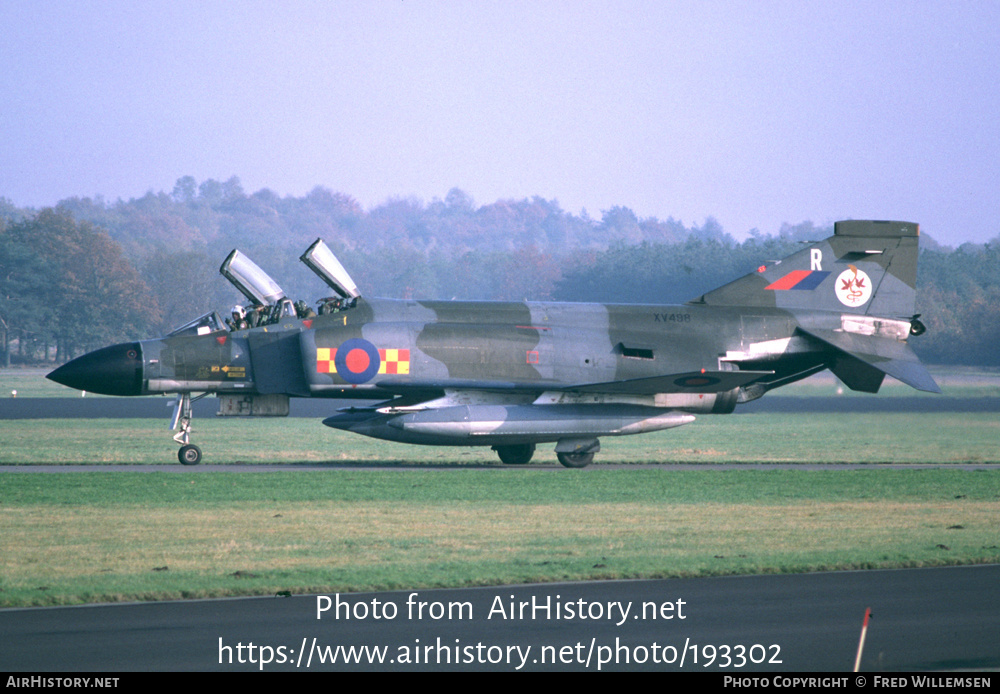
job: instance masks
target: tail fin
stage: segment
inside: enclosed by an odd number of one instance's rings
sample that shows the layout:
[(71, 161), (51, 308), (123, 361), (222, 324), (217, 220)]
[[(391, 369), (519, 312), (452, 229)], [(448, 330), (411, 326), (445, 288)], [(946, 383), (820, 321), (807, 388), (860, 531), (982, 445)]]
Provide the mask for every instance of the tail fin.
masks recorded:
[(810, 246), (780, 261), (764, 264), (755, 272), (705, 294), (696, 303), (729, 306), (772, 307), (789, 309), (822, 310), (894, 318), (911, 318), (915, 310), (915, 291), (919, 228), (916, 223), (884, 221), (840, 221), (835, 224), (834, 236)]
[(797, 331), (828, 350), (826, 366), (854, 391), (877, 392), (885, 376), (889, 375), (919, 390), (940, 393), (939, 387), (905, 342), (915, 325), (915, 293), (919, 229), (916, 223), (879, 221), (842, 221), (835, 224), (834, 235), (780, 261), (764, 264), (755, 272), (703, 295), (696, 303), (754, 308), (767, 307), (792, 310), (821, 311), (839, 314), (839, 320), (831, 321), (822, 314), (800, 317)]

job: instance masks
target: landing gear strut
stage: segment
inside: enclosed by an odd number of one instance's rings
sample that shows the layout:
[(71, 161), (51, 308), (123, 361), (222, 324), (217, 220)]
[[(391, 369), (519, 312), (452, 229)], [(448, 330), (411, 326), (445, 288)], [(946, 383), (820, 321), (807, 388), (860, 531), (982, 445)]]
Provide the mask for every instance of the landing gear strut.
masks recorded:
[(191, 404), (207, 395), (207, 392), (192, 398), (190, 393), (180, 393), (176, 405), (171, 424), (171, 429), (179, 432), (172, 437), (181, 447), (178, 453), (178, 461), (184, 465), (196, 465), (200, 463), (202, 456), (200, 448), (190, 442), (192, 413)]

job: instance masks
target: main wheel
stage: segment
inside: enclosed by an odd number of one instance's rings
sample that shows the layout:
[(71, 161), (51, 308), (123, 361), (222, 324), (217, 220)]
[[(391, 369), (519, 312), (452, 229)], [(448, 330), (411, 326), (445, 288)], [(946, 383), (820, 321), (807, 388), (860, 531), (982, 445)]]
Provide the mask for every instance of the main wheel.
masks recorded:
[(531, 459), (535, 451), (535, 444), (530, 443), (521, 445), (496, 446), (494, 449), (497, 453), (502, 463), (510, 465), (518, 465), (527, 464)]
[(587, 453), (557, 453), (557, 458), (562, 465), (568, 468), (581, 468), (585, 467), (591, 463), (594, 456), (593, 452)]
[(179, 450), (178, 455), (179, 462), (184, 465), (196, 465), (200, 463), (202, 455), (199, 447), (192, 444), (182, 446)]

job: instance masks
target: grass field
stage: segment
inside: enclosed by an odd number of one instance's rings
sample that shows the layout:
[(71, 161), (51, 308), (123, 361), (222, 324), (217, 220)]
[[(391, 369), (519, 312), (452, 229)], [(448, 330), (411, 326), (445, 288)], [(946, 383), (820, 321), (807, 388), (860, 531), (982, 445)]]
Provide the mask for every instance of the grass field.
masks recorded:
[(576, 471), (538, 468), (301, 471), (290, 472), (171, 474), (83, 473), (59, 475), (4, 474), (0, 512), (0, 534), (5, 545), (0, 562), (0, 605), (23, 605), (256, 594), (347, 591), (596, 579), (690, 576), (1000, 562), (997, 522), (1000, 505), (1000, 471), (932, 470), (673, 470), (657, 468)]
[[(534, 465), (502, 467), (489, 449), (429, 448), (392, 444), (337, 432), (309, 419), (197, 419), (195, 439), (205, 450), (205, 463), (286, 463), (288, 472), (214, 472), (181, 470), (165, 420), (13, 420), (0, 423), (0, 464), (160, 463), (174, 465), (172, 472), (1, 473), (0, 482), (0, 605), (48, 605), (86, 602), (477, 585), (543, 581), (711, 575), (1000, 562), (1000, 465), (1000, 423), (995, 413), (844, 413), (708, 415), (680, 429), (641, 436), (603, 439), (598, 463), (583, 471), (558, 467), (550, 446), (540, 446)], [(934, 469), (719, 469), (718, 463), (767, 463), (930, 463)], [(694, 470), (668, 465), (605, 468), (608, 463), (701, 463)], [(333, 463), (325, 469), (296, 469), (295, 463)], [(981, 463), (986, 470), (956, 469), (955, 463)]]

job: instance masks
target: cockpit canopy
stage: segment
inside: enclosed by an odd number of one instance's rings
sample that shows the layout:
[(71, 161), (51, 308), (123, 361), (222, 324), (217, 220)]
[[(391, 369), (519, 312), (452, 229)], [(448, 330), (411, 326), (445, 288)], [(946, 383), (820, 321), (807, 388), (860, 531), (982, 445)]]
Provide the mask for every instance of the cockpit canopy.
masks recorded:
[(225, 277), (256, 306), (269, 306), (275, 304), (285, 297), (285, 293), (277, 283), (244, 254), (237, 250), (233, 250), (226, 259), (220, 268), (220, 273)]
[[(220, 267), (220, 272), (254, 305), (245, 309), (241, 306), (234, 307), (232, 318), (225, 319), (225, 324), (231, 330), (244, 330), (278, 323), (286, 318), (306, 320), (317, 315), (304, 301), (293, 302), (275, 281), (243, 253), (234, 249)], [(339, 295), (318, 300), (318, 315), (324, 315), (354, 308), (360, 295), (357, 286), (339, 261), (321, 239), (317, 239), (300, 258), (311, 269), (330, 287)], [(207, 314), (170, 334), (202, 334), (213, 331), (215, 325), (223, 325), (217, 314)]]
[(204, 335), (227, 329), (225, 325), (217, 312), (213, 311), (201, 316), (177, 328), (169, 333), (167, 337), (182, 335)]
[(317, 239), (299, 259), (312, 270), (332, 289), (345, 299), (355, 299), (361, 296), (356, 284), (336, 257), (322, 239)]

